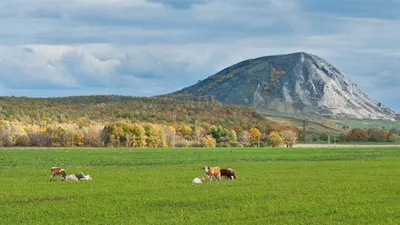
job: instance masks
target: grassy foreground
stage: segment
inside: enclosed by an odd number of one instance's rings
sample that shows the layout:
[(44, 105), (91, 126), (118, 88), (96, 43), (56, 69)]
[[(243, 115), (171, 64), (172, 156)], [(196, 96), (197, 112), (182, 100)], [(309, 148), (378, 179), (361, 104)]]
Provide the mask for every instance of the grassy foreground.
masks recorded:
[[(228, 149), (87, 149), (39, 150), (0, 150), (0, 224), (397, 224), (400, 219), (400, 148), (370, 148), (357, 149), (342, 148), (338, 149), (272, 149), (240, 148)], [(235, 181), (223, 180), (217, 183), (190, 184), (192, 179), (203, 174), (202, 167), (205, 165), (235, 168), (239, 179)], [(70, 173), (83, 172), (92, 176), (93, 181), (67, 182), (48, 182), (50, 166), (62, 166)]]

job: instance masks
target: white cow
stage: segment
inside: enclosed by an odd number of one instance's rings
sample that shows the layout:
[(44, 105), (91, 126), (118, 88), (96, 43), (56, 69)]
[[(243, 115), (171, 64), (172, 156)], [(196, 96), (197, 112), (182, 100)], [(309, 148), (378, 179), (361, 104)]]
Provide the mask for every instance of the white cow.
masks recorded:
[(92, 177), (89, 175), (84, 175), (84, 177), (79, 179), (80, 180), (92, 180)]
[(66, 176), (64, 180), (76, 181), (85, 180), (92, 180), (91, 176), (90, 175), (86, 175), (81, 172), (82, 173), (77, 174), (73, 174)]
[(199, 177), (194, 178), (192, 182), (194, 184), (198, 184), (203, 183), (204, 180), (205, 182), (205, 178), (203, 176), (199, 176)]

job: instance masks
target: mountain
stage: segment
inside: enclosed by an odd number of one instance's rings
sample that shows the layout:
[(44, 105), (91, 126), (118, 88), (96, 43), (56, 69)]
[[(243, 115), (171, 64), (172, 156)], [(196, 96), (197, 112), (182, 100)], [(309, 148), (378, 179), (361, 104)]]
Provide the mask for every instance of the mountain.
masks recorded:
[(397, 114), (374, 100), (367, 95), (343, 73), (323, 59), (315, 55), (300, 52), (284, 55), (267, 56), (243, 61), (227, 68), (191, 86), (165, 96), (180, 99), (202, 100), (212, 98), (222, 103), (242, 105), (255, 107), (265, 113), (293, 116), (308, 115), (332, 118), (349, 118), (395, 120)]

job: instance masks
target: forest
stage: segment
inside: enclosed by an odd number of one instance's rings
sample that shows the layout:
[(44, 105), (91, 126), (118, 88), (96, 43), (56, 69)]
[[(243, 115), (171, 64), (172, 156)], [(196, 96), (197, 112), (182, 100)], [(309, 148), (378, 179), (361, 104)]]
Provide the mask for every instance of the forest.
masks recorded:
[[(110, 95), (98, 96), (82, 96), (51, 98), (0, 97), (0, 146), (5, 147), (17, 146), (42, 147), (141, 147), (204, 147), (267, 146), (277, 147), (284, 145), (290, 147), (298, 140), (304, 140), (303, 129), (289, 124), (270, 120), (253, 108), (222, 104), (212, 99), (205, 99), (201, 101), (187, 101), (172, 99), (166, 97), (152, 98)], [(393, 142), (397, 140), (399, 132), (395, 130), (377, 129), (350, 129), (334, 139), (335, 141), (358, 142), (370, 141), (375, 142)], [(326, 141), (327, 135), (323, 134), (309, 134), (306, 140), (313, 139)]]
[(163, 147), (196, 146), (248, 146), (257, 143), (257, 145), (266, 144), (265, 135), (275, 131), (289, 130), (298, 136), (298, 128), (266, 119), (264, 115), (253, 108), (222, 104), (211, 99), (206, 101), (184, 101), (164, 98), (152, 98), (109, 95), (102, 96), (81, 96), (53, 98), (0, 97), (0, 144), (5, 147), (12, 146), (35, 146), (48, 147), (81, 146), (100, 147), (104, 146), (125, 147)]

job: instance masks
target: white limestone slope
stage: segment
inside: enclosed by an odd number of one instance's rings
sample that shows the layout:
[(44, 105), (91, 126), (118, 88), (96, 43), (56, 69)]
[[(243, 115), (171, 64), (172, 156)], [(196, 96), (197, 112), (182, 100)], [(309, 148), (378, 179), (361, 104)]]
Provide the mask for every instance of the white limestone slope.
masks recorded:
[[(339, 116), (352, 117), (363, 119), (376, 119), (393, 120), (396, 118), (396, 114), (389, 109), (382, 106), (378, 106), (378, 103), (370, 98), (355, 84), (345, 75), (335, 68), (330, 64), (317, 56), (305, 53), (300, 53), (301, 55), (294, 69), (295, 83), (295, 90), (304, 105), (309, 106), (316, 105), (316, 106), (329, 109), (333, 115)], [(292, 99), (288, 97), (287, 91), (284, 87), (282, 93), (288, 103), (292, 101)], [(307, 71), (307, 76), (305, 75), (303, 71)]]

